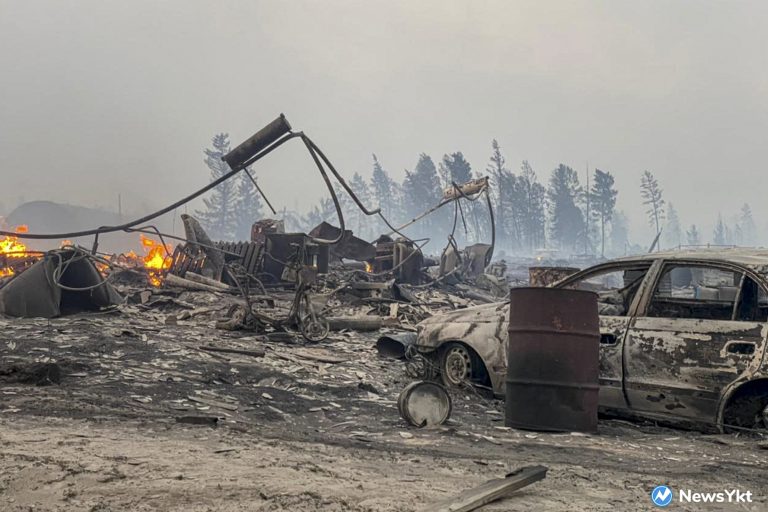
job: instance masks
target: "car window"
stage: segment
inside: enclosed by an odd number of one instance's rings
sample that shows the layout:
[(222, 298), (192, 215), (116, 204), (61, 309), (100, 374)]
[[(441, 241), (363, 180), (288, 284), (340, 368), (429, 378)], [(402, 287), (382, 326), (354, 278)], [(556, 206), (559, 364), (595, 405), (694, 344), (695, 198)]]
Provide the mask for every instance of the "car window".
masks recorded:
[(768, 321), (768, 292), (748, 276), (744, 278), (736, 313), (736, 320), (764, 322)]
[(586, 276), (567, 285), (567, 287), (581, 290), (597, 292), (598, 296), (598, 309), (600, 315), (609, 316), (626, 316), (632, 301), (649, 267), (640, 267), (634, 266), (629, 268), (610, 269)]
[(647, 316), (654, 317), (706, 319), (711, 320), (730, 320), (734, 318), (736, 304), (739, 297), (743, 273), (726, 269), (703, 265), (688, 265), (677, 264), (665, 266), (653, 292)]

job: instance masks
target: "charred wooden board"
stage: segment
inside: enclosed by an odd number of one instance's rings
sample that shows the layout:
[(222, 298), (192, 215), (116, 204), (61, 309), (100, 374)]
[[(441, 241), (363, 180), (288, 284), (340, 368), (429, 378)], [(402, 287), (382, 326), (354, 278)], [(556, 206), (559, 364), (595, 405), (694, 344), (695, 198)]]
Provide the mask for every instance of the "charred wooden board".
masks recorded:
[(507, 496), (513, 492), (545, 478), (548, 468), (544, 466), (527, 466), (508, 474), (505, 478), (493, 479), (479, 486), (463, 492), (456, 496), (434, 504), (422, 510), (422, 512), (468, 512)]

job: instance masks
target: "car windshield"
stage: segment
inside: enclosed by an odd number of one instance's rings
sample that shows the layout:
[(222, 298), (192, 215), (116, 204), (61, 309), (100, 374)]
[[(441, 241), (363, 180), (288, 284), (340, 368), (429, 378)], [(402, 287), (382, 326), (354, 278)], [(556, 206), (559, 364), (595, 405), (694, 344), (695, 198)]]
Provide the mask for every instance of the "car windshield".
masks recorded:
[(580, 279), (564, 283), (564, 287), (581, 290), (597, 292), (598, 296), (598, 310), (601, 315), (614, 316), (622, 316), (626, 315), (633, 298), (650, 265), (639, 266), (635, 265), (630, 267), (611, 268), (591, 273)]

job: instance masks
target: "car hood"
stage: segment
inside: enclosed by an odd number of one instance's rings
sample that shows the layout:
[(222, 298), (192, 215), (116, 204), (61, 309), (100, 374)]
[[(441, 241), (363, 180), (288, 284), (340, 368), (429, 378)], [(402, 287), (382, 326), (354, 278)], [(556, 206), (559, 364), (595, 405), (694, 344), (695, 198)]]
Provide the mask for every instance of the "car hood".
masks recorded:
[(504, 302), (499, 302), (480, 305), (448, 312), (440, 313), (434, 315), (420, 322), (417, 326), (433, 326), (436, 324), (459, 323), (477, 323), (496, 322), (501, 318), (506, 318), (508, 310), (508, 303)]

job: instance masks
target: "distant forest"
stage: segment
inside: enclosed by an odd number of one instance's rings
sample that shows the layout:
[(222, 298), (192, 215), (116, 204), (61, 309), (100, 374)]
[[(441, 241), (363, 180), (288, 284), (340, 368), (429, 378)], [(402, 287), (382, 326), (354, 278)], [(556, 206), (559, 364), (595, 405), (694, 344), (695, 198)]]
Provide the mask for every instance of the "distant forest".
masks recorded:
[[(485, 176), (490, 177), (490, 195), (495, 217), (497, 247), (508, 254), (531, 255), (544, 251), (557, 251), (561, 256), (584, 255), (608, 257), (647, 252), (653, 240), (632, 240), (625, 212), (616, 210), (617, 190), (613, 175), (607, 170), (594, 169), (582, 183), (578, 172), (562, 163), (541, 179), (526, 159), (514, 171), (506, 160), (498, 141), (492, 140), (488, 164), (480, 170), (474, 169), (460, 151), (444, 155), (437, 163), (427, 154), (420, 154), (413, 170), (406, 170), (402, 182), (396, 181), (373, 154), (371, 180), (365, 180), (357, 171), (347, 182), (366, 206), (380, 208), (393, 225), (401, 225), (439, 203), (446, 188)], [(663, 189), (651, 172), (645, 171), (638, 180), (638, 188), (626, 193), (639, 194), (645, 206), (648, 223), (659, 239), (657, 247), (672, 248), (710, 244), (750, 246), (758, 243), (758, 234), (750, 206), (744, 203), (737, 214), (727, 220), (719, 213), (712, 235), (703, 234), (695, 223), (684, 227), (673, 204), (665, 199)], [(243, 172), (239, 178), (222, 183), (204, 199), (204, 208), (195, 213), (214, 238), (229, 240), (246, 240), (250, 238), (250, 227), (255, 220), (271, 216), (250, 179)], [(490, 241), (490, 223), (485, 201), (462, 201), (455, 237), (459, 245)], [(405, 234), (414, 239), (432, 239), (431, 252), (444, 245), (454, 223), (454, 207), (447, 205), (406, 229)], [(330, 198), (325, 198), (304, 213), (283, 209), (274, 217), (283, 219), (289, 232), (307, 232), (322, 221), (337, 223), (334, 205)], [(363, 239), (373, 240), (390, 231), (378, 217), (364, 215), (344, 191), (339, 189), (338, 194), (348, 229)], [(229, 136), (223, 133), (212, 138), (212, 147), (204, 150), (212, 181), (228, 172), (229, 168), (220, 158), (230, 150)]]

